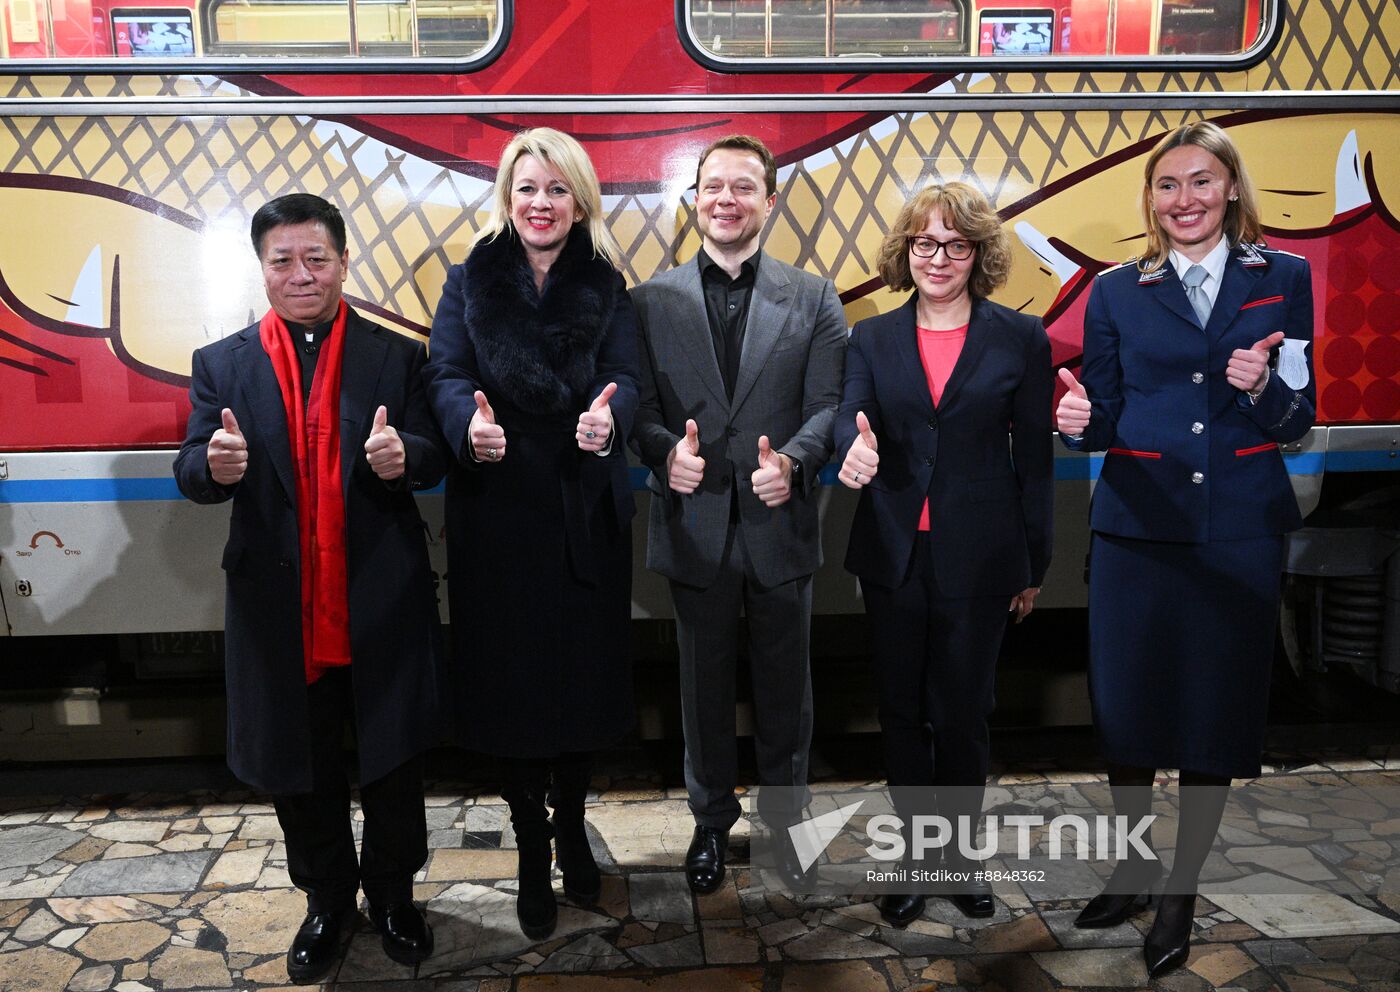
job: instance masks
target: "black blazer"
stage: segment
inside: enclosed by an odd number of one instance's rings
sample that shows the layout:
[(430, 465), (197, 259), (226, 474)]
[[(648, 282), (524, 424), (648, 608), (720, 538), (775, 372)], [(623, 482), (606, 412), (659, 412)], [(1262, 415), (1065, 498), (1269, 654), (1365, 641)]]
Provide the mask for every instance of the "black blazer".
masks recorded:
[(1051, 555), (1053, 464), (1051, 414), (1053, 379), (1048, 338), (1038, 317), (1022, 314), (986, 300), (974, 299), (966, 341), (935, 410), (918, 350), (915, 295), (903, 307), (856, 324), (847, 354), (843, 396), (836, 422), (837, 462), (841, 464), (857, 435), (855, 413), (864, 411), (878, 440), (879, 473), (862, 492), (852, 527), (845, 567), (866, 582), (895, 588), (907, 577), (923, 501), (929, 499), (933, 563), (939, 588), (944, 596), (1011, 595), (1042, 583)]
[[(301, 597), (295, 479), (285, 409), (273, 368), (254, 325), (194, 353), (188, 433), (173, 466), (181, 493), (197, 503), (234, 502), (222, 567), (226, 571), (225, 663), (228, 698), (228, 762), (235, 775), (250, 784), (274, 793), (309, 792), (312, 780), (301, 626)], [(346, 510), (350, 634), (361, 782), (372, 782), (433, 743), (437, 732), (435, 664), (439, 653), (439, 624), (424, 529), (411, 491), (435, 485), (445, 473), (448, 455), (432, 420), (421, 381), (425, 346), (364, 319), (352, 309), (347, 321), (340, 404), (342, 468)], [(206, 451), (225, 406), (232, 410), (248, 443), (249, 461), (244, 480), (231, 488), (216, 484), (209, 475)], [(398, 430), (407, 451), (407, 475), (389, 484), (379, 479), (368, 466), (364, 450), (377, 406), (387, 406), (388, 423)]]

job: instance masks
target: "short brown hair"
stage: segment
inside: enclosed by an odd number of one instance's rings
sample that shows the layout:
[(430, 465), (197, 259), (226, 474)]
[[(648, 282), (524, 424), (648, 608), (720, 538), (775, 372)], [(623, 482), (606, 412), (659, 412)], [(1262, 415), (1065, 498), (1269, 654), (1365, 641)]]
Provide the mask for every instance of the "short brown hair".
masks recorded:
[(904, 204), (880, 247), (877, 257), (877, 269), (882, 280), (893, 291), (913, 289), (914, 284), (908, 260), (908, 238), (923, 230), (931, 216), (938, 213), (945, 225), (975, 244), (974, 262), (968, 285), (971, 296), (985, 298), (1007, 281), (1012, 260), (1010, 242), (1002, 228), (1000, 219), (982, 192), (965, 183), (954, 181), (939, 185), (930, 185), (919, 191)]
[(1235, 185), (1237, 199), (1227, 201), (1223, 229), (1231, 249), (1242, 243), (1257, 243), (1262, 237), (1257, 196), (1237, 147), (1225, 131), (1211, 122), (1199, 121), (1179, 127), (1164, 137), (1153, 149), (1145, 162), (1141, 206), (1146, 226), (1147, 245), (1136, 266), (1142, 271), (1152, 271), (1166, 264), (1170, 256), (1170, 247), (1154, 210), (1152, 182), (1156, 167), (1166, 153), (1181, 146), (1194, 145), (1210, 153), (1225, 167)]
[(727, 149), (750, 153), (758, 157), (763, 166), (766, 198), (771, 198), (776, 192), (776, 160), (767, 146), (760, 139), (744, 134), (731, 134), (714, 141), (701, 153), (697, 167), (696, 183), (698, 188), (700, 172), (706, 159), (716, 150)]

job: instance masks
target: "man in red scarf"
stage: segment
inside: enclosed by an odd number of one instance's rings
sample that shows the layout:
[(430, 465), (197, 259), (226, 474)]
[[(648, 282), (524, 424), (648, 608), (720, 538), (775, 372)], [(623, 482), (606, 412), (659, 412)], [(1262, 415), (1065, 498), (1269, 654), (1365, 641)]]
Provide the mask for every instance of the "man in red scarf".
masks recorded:
[[(277, 198), (256, 211), (251, 230), (271, 308), (258, 324), (193, 353), (189, 431), (173, 468), (182, 493), (200, 504), (233, 500), (229, 536), (222, 562), (227, 581), (225, 630), (229, 766), (241, 779), (270, 793), (285, 837), (289, 877), (308, 894), (308, 913), (288, 952), (288, 975), (297, 984), (318, 981), (336, 963), (362, 887), (388, 956), (411, 966), (431, 955), (433, 934), (412, 900), (412, 876), (427, 859), (421, 752), (435, 742), (439, 621), (423, 526), (412, 492), (438, 483), (449, 457), (431, 417), (420, 380), (424, 344), (367, 321), (341, 299), (348, 261), (344, 220), (337, 209), (319, 196), (294, 194)], [(346, 724), (355, 730), (364, 831), (357, 859), (343, 749)]]

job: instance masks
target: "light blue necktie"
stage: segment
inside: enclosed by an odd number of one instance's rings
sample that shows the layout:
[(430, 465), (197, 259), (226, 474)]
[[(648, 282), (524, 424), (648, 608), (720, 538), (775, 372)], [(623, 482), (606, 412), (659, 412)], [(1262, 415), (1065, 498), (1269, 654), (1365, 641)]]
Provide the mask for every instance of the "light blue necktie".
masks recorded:
[(1184, 285), (1187, 298), (1195, 313), (1199, 325), (1204, 329), (1207, 325), (1211, 311), (1211, 303), (1206, 293), (1201, 287), (1208, 274), (1200, 264), (1192, 264), (1181, 277)]

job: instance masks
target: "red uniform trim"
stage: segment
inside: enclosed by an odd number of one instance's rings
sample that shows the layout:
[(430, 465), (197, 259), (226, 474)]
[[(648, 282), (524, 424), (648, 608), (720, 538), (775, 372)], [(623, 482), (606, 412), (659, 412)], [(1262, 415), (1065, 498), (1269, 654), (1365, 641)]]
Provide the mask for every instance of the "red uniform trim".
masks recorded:
[(1160, 452), (1147, 451), (1113, 447), (1108, 449), (1109, 454), (1128, 456), (1140, 458), (1155, 459), (1160, 459), (1162, 456)]
[(1246, 456), (1276, 449), (1280, 446), (1276, 443), (1271, 442), (1241, 449), (1237, 449), (1235, 453), (1237, 457)]
[(1264, 298), (1246, 303), (1240, 309), (1241, 311), (1252, 307), (1269, 304), (1283, 302), (1285, 298), (1282, 295), (1272, 296), (1273, 297)]

